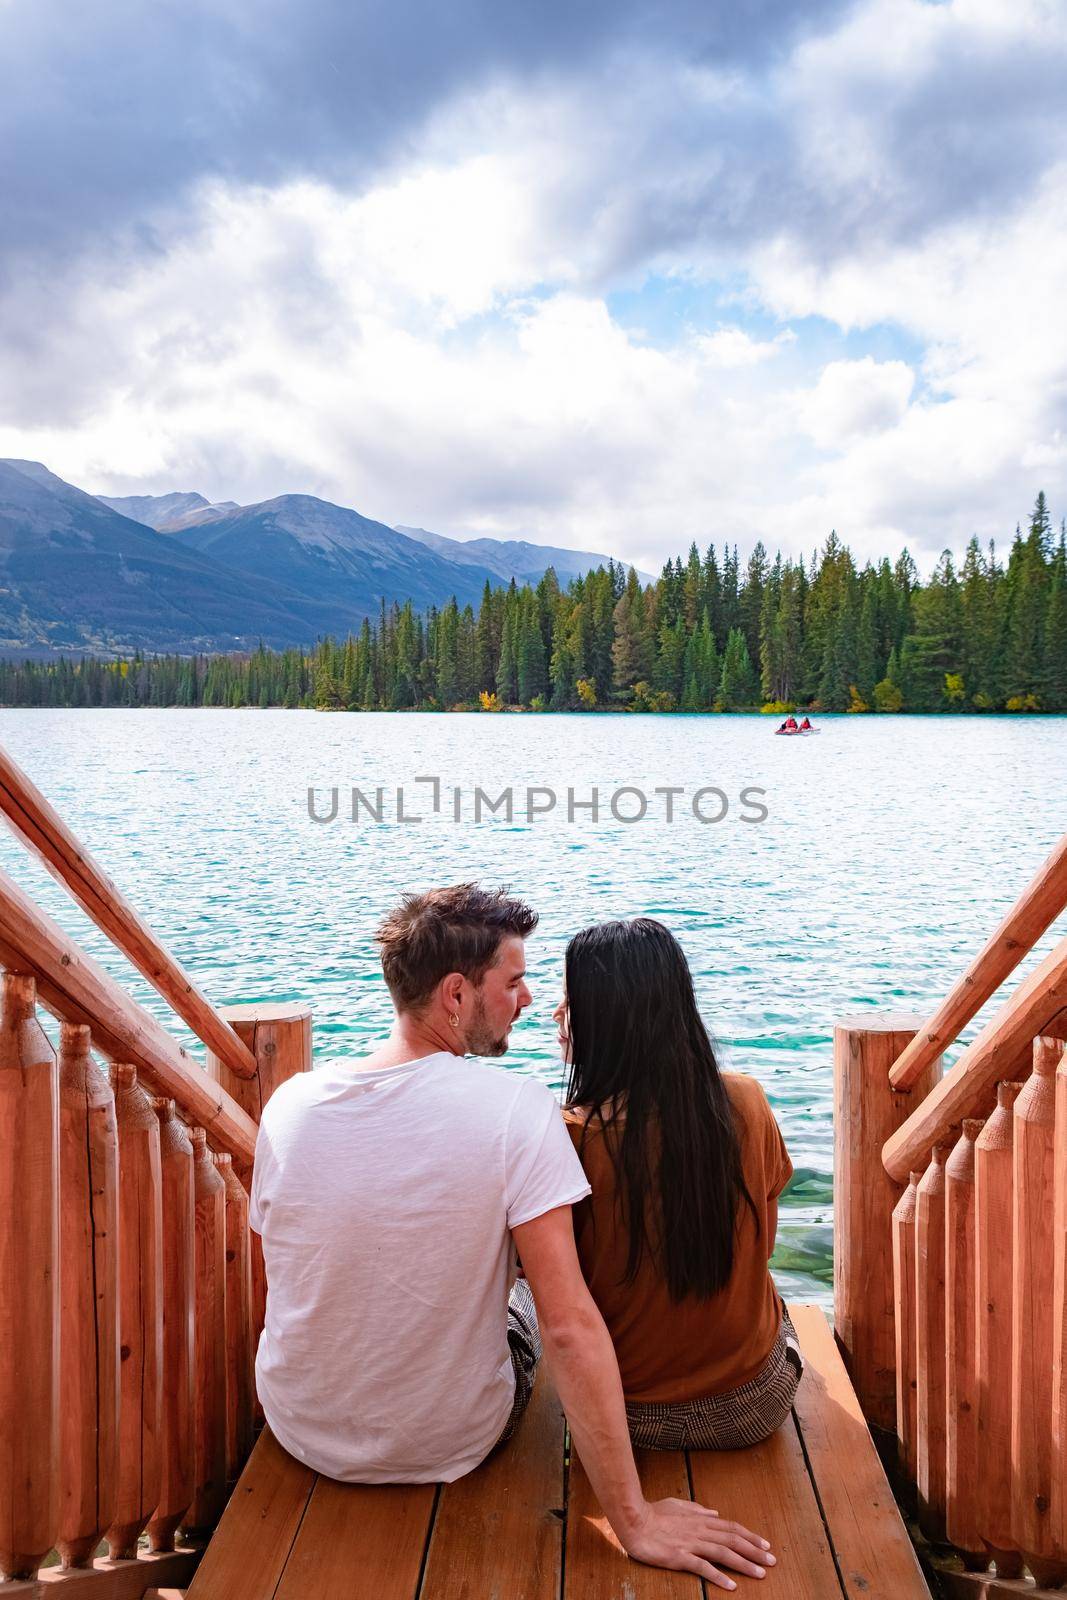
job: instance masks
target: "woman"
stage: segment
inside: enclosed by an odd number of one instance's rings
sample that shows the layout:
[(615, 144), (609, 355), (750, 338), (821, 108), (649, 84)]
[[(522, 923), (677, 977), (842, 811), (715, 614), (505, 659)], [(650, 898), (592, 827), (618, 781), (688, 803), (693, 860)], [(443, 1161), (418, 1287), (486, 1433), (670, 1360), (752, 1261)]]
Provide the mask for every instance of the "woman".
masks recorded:
[(779, 1427), (789, 1413), (802, 1368), (797, 1337), (767, 1269), (776, 1234), (778, 1198), (793, 1170), (767, 1098), (754, 1079), (720, 1072), (696, 1004), (689, 967), (677, 941), (660, 922), (643, 917), (589, 927), (572, 938), (565, 955), (565, 996), (554, 1014), (569, 1078), (565, 1115), (593, 1193), (575, 1208), (575, 1232), (583, 1272), (616, 1346), (633, 1444), (653, 1448), (731, 1449), (758, 1442)]

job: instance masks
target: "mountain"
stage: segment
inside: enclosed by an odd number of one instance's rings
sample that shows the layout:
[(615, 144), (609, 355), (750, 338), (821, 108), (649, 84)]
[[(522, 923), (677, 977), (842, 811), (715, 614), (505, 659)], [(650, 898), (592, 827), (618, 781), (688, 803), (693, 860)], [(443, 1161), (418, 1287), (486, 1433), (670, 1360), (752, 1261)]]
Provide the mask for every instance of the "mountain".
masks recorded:
[(243, 573), (271, 579), (322, 601), (345, 602), (358, 617), (377, 614), (380, 602), (411, 600), (416, 610), (445, 603), (454, 594), (460, 606), (478, 603), (486, 580), (496, 586), (507, 580), (483, 563), (460, 563), (446, 559), (413, 538), (351, 510), (308, 495), (292, 494), (228, 511), (217, 511), (195, 523), (191, 519), (168, 535), (170, 539)]
[(186, 515), (212, 508), (204, 496), (194, 492), (175, 492), (163, 495), (131, 496), (119, 497), (97, 496), (100, 502), (123, 515), (159, 531), (167, 530), (172, 522), (181, 521)]
[(22, 654), (216, 651), (312, 644), (325, 633), (343, 637), (385, 606), (410, 600), (417, 612), (455, 600), (478, 608), (485, 585), (535, 581), (553, 564), (562, 583), (591, 566), (606, 564), (606, 557), (515, 541), (449, 539), (421, 530), (399, 530), (310, 495), (288, 494), (253, 505), (214, 503), (193, 491), (151, 496), (95, 497), (66, 482), (35, 461), (0, 460), (0, 653)]
[(259, 639), (276, 646), (313, 641), (324, 632), (342, 632), (359, 620), (342, 600), (311, 597), (266, 578), (250, 583), (247, 575), (125, 516), (30, 461), (0, 460), (0, 647), (111, 652), (138, 647), (157, 652), (254, 648)]
[[(463, 541), (454, 539), (420, 528), (398, 525), (397, 531), (425, 545), (451, 561), (487, 567), (508, 582), (513, 575), (518, 583), (527, 581), (535, 585), (550, 565), (564, 588), (571, 579), (599, 566), (608, 567), (609, 557), (605, 554), (541, 545), (521, 540), (500, 540), (484, 537)], [(639, 571), (639, 577), (645, 582), (654, 581), (650, 576)]]

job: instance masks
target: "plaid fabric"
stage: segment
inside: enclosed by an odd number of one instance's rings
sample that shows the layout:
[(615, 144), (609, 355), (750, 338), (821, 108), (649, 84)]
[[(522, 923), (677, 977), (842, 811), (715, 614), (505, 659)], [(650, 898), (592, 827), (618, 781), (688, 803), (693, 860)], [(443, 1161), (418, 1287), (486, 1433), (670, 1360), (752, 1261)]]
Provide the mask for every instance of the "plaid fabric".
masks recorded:
[(513, 1436), (532, 1395), (537, 1366), (542, 1354), (542, 1345), (532, 1293), (525, 1278), (518, 1278), (511, 1292), (508, 1311), (508, 1338), (515, 1380), (515, 1398), (512, 1410), (498, 1444), (502, 1444)]
[(760, 1442), (780, 1427), (790, 1411), (803, 1368), (797, 1332), (783, 1307), (783, 1321), (776, 1344), (763, 1368), (750, 1382), (734, 1390), (693, 1401), (678, 1403), (627, 1403), (626, 1410), (632, 1443), (636, 1447), (667, 1450), (691, 1449), (724, 1450), (741, 1448)]

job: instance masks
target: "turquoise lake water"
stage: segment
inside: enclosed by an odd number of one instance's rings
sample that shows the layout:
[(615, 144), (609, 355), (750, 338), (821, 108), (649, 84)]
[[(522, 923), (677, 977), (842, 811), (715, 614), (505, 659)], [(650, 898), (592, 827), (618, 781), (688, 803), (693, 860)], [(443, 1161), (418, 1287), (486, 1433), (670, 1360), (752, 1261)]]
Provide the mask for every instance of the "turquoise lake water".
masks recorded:
[[(571, 931), (593, 920), (643, 913), (661, 917), (681, 939), (693, 969), (700, 1005), (726, 1066), (758, 1076), (775, 1106), (797, 1173), (782, 1205), (776, 1275), (786, 1293), (825, 1299), (832, 1276), (832, 1024), (840, 1014), (879, 1007), (932, 1009), (1067, 826), (1063, 776), (1067, 721), (1051, 718), (824, 718), (817, 738), (775, 738), (771, 719), (756, 717), (315, 714), (277, 711), (6, 711), (0, 712), (0, 739), (214, 1002), (302, 999), (313, 1005), (316, 1059), (351, 1057), (387, 1029), (390, 1011), (371, 938), (379, 916), (403, 890), (468, 878), (507, 883), (542, 914), (527, 954), (534, 1003), (514, 1030), (507, 1065), (561, 1084), (551, 1012), (558, 998), (563, 947)], [(0, 865), (187, 1044), (187, 1032), (28, 853), (6, 832), (0, 835)], [(477, 787), (494, 802), (510, 787), (514, 813), (473, 817)], [(353, 785), (382, 813), (350, 820)], [(322, 817), (339, 789), (336, 820), (311, 820), (307, 790)], [(587, 801), (599, 790), (600, 817), (566, 803)]]

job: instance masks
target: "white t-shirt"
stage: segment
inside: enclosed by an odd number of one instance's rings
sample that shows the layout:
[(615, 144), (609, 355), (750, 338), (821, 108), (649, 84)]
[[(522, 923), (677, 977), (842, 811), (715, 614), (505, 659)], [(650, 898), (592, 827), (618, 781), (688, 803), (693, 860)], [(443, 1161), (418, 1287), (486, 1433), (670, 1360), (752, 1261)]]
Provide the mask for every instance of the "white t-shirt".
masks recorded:
[(267, 1421), (280, 1443), (292, 1454), (329, 1478), (361, 1482), (451, 1481), (475, 1467), (496, 1444), (514, 1401), (514, 1380), (506, 1334), (508, 1296), (516, 1271), (509, 1230), (591, 1191), (551, 1091), (528, 1076), (442, 1052), (404, 1065), (373, 1071), (330, 1065), (280, 1085), (263, 1112), (256, 1152), (249, 1221), (262, 1238), (268, 1288), (265, 1327), (256, 1358), (257, 1387)]

